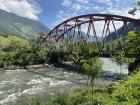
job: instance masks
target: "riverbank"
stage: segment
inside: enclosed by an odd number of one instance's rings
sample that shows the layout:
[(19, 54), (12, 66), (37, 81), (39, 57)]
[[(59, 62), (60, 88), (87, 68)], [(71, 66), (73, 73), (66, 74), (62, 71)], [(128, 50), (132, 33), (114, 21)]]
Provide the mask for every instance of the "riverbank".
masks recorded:
[(55, 66), (51, 65), (50, 65), (46, 63), (44, 64), (40, 64), (32, 65), (28, 65), (24, 67), (22, 66), (16, 66), (14, 65), (9, 67), (8, 69), (0, 68), (1, 71), (9, 70), (13, 70), (22, 69), (20, 70), (27, 69), (34, 69), (47, 68), (53, 68)]
[(62, 62), (64, 63), (59, 63), (51, 64), (47, 63), (43, 64), (39, 64), (29, 65), (22, 67), (24, 66), (17, 66), (13, 65), (7, 68), (7, 69), (3, 68), (0, 68), (1, 72), (2, 71), (8, 70), (6, 69), (11, 70), (15, 70), (19, 69), (23, 70), (24, 69), (34, 69), (47, 68), (53, 68), (59, 66), (71, 65), (71, 67), (73, 62)]
[[(23, 71), (25, 70), (30, 71), (34, 72), (32, 71), (37, 71), (41, 69), (52, 68), (61, 68), (68, 72), (79, 73), (84, 75), (78, 67), (74, 66), (72, 61), (70, 62), (57, 63), (51, 64), (46, 64), (48, 63), (42, 64), (32, 65), (28, 65), (24, 67), (16, 66), (12, 66), (8, 69), (7, 70), (1, 69), (1, 71), (10, 71), (15, 70), (13, 71), (19, 70), (17, 71), (21, 70)], [(109, 80), (116, 81), (121, 80), (127, 78), (128, 75), (126, 71), (126, 73), (124, 72), (119, 72), (118, 73), (119, 69), (120, 68), (116, 67), (118, 66), (111, 63), (110, 61), (110, 64), (108, 59), (105, 59), (108, 63), (105, 62), (103, 69), (104, 69), (100, 75), (100, 78), (105, 80)], [(110, 65), (112, 67), (110, 67), (106, 65)], [(109, 69), (111, 68), (114, 70)], [(118, 70), (116, 69), (116, 68), (118, 68)], [(114, 67), (115, 66), (115, 69)]]
[[(120, 70), (119, 66), (117, 67), (117, 65), (106, 63), (105, 63), (103, 67), (103, 70), (100, 75), (99, 78), (103, 80), (116, 81), (122, 80), (127, 78), (128, 74), (128, 71), (127, 73), (126, 68), (125, 70), (123, 67), (124, 71), (122, 69), (123, 72), (119, 72), (120, 71), (119, 68)], [(67, 71), (79, 73), (84, 75), (86, 74), (83, 74), (79, 68), (73, 65), (73, 62), (62, 62), (64, 63), (59, 63), (53, 64), (54, 67), (61, 68), (65, 69)], [(108, 68), (112, 68), (112, 70), (111, 70)], [(119, 69), (117, 71), (116, 67), (117, 68)], [(107, 62), (109, 62), (108, 59)], [(115, 68), (113, 68), (114, 66)], [(125, 71), (126, 71), (125, 73), (124, 70)], [(113, 70), (114, 69), (114, 72)]]

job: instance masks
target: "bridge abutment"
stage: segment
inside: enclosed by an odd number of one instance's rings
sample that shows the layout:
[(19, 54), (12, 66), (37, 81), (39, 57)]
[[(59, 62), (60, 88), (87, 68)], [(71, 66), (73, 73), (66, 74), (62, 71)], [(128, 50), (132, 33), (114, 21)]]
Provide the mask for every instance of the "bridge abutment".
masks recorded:
[(140, 59), (137, 60), (133, 63), (129, 64), (128, 68), (129, 74), (130, 74), (136, 70), (140, 65)]
[(61, 52), (52, 52), (50, 55), (50, 61), (49, 59), (50, 63), (58, 63), (62, 62), (63, 58), (65, 57), (65, 53)]

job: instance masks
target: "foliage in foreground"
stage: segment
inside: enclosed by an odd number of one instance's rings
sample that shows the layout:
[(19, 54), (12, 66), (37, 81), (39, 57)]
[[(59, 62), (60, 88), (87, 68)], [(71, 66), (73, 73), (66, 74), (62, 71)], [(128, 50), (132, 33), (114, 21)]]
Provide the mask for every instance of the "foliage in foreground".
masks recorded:
[[(93, 104), (91, 104), (92, 97), (91, 94), (92, 89), (83, 89), (75, 91), (75, 92), (68, 96), (67, 97), (63, 95), (59, 95), (47, 101), (42, 103), (38, 101), (39, 103), (37, 105), (140, 105), (140, 81), (140, 73), (138, 73), (124, 81), (119, 84), (113, 84), (107, 87), (99, 88), (94, 88)], [(35, 105), (37, 104), (31, 103), (33, 104), (28, 104), (31, 105)]]

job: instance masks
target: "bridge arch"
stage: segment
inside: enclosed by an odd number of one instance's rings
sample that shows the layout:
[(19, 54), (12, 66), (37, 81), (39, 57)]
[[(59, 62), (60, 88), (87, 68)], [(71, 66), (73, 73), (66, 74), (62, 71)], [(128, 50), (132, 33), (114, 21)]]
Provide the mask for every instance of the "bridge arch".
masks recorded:
[[(59, 41), (62, 37), (63, 39), (65, 34), (68, 34), (69, 31), (73, 30), (77, 27), (79, 27), (79, 30), (77, 31), (81, 31), (80, 28), (82, 24), (84, 24), (89, 23), (88, 28), (92, 27), (90, 26), (95, 24), (94, 23), (94, 22), (99, 21), (104, 21), (104, 28), (105, 26), (107, 30), (108, 29), (110, 24), (112, 24), (109, 22), (112, 22), (114, 29), (114, 31), (117, 31), (117, 29), (115, 29), (115, 25), (114, 21), (120, 21), (124, 23), (122, 27), (124, 27), (126, 25), (127, 28), (128, 23), (134, 23), (136, 25), (140, 26), (140, 21), (139, 19), (135, 19), (127, 17), (117, 15), (101, 14), (86, 14), (88, 15), (83, 15), (71, 18), (61, 23), (51, 30), (48, 34), (46, 38), (51, 37), (55, 37), (55, 40), (56, 42)], [(103, 31), (108, 31), (104, 29)], [(94, 26), (93, 28), (95, 28)]]
[[(122, 39), (120, 42), (120, 39), (123, 34), (127, 34), (129, 31), (133, 31), (134, 30), (138, 27), (140, 26), (140, 21), (139, 19), (135, 19), (123, 16), (106, 14), (86, 14), (88, 15), (83, 15), (74, 17), (64, 21), (51, 30), (48, 34), (44, 39), (44, 41), (48, 41), (52, 43), (63, 42), (65, 38), (66, 39), (69, 39), (73, 41), (78, 40), (85, 39), (87, 40), (91, 36), (94, 36), (94, 42), (97, 44), (97, 48), (101, 51), (99, 48), (98, 42), (102, 45), (102, 49), (104, 47), (104, 43), (110, 41), (108, 42), (112, 42), (115, 39), (119, 39), (118, 43), (124, 42)], [(97, 28), (99, 27), (103, 27), (102, 28), (100, 32), (100, 36), (97, 32)], [(83, 36), (82, 27), (82, 26), (86, 27), (86, 33), (85, 31)], [(102, 23), (100, 26), (96, 26), (96, 24), (97, 22)], [(119, 24), (121, 25), (117, 28), (116, 26), (120, 25)], [(125, 42), (124, 44), (126, 44)], [(92, 35), (91, 34), (92, 32)]]

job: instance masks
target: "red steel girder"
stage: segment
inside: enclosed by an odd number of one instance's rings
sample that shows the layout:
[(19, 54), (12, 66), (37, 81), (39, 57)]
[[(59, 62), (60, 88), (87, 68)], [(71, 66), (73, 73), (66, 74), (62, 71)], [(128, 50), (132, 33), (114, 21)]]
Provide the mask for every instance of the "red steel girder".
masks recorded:
[[(83, 15), (71, 18), (63, 22), (58, 25), (53, 29), (50, 31), (46, 37), (46, 39), (49, 35), (51, 38), (52, 32), (54, 35), (56, 31), (58, 32), (62, 32), (60, 36), (59, 36), (57, 40), (61, 39), (61, 36), (64, 36), (65, 33), (67, 33), (67, 31), (71, 30), (76, 27), (80, 26), (82, 24), (89, 23), (87, 22), (94, 21), (105, 21), (105, 22), (109, 20), (114, 21), (112, 20), (117, 21), (121, 21), (125, 23), (129, 23), (127, 22), (133, 23), (140, 26), (140, 21), (139, 19), (135, 19), (123, 16), (116, 15), (104, 14), (86, 14), (88, 15)], [(67, 23), (71, 23), (69, 22), (73, 22), (75, 23), (71, 25)], [(62, 30), (59, 30), (59, 28), (60, 26)], [(105, 32), (105, 30), (103, 30), (103, 35)], [(64, 30), (62, 29), (64, 26)], [(85, 20), (85, 21), (83, 20), (84, 18)], [(87, 21), (88, 20), (90, 21)]]

